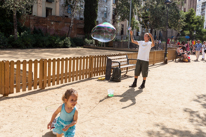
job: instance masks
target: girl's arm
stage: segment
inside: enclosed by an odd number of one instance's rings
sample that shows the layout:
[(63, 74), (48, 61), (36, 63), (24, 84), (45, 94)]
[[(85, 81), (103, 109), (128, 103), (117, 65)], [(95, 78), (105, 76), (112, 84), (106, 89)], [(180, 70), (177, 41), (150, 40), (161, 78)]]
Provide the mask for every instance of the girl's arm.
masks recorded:
[(131, 38), (131, 42), (137, 45), (139, 45), (138, 42), (133, 39), (133, 31), (130, 31)]
[(76, 109), (73, 119), (72, 123), (68, 125), (63, 128), (63, 131), (67, 131), (68, 129), (76, 124), (78, 119), (78, 110)]
[(62, 106), (63, 105), (59, 106), (57, 110), (53, 113), (52, 117), (48, 125), (47, 126), (48, 129), (51, 129), (51, 125), (54, 120), (56, 117), (61, 111)]

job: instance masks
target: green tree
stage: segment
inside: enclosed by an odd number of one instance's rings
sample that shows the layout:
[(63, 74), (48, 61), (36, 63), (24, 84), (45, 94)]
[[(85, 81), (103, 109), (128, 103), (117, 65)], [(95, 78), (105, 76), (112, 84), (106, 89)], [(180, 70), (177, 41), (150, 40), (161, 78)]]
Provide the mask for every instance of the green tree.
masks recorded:
[(87, 33), (87, 35), (91, 33), (91, 30), (95, 27), (96, 23), (98, 8), (98, 0), (85, 0), (85, 4), (84, 15), (84, 31), (86, 35)]
[(184, 23), (184, 18), (185, 20), (184, 14), (180, 11), (176, 2), (171, 3), (168, 7), (165, 5), (164, 0), (151, 0), (147, 2), (146, 2), (144, 6), (139, 9), (139, 17), (143, 20), (139, 23), (141, 23), (143, 27), (144, 28), (148, 31), (150, 28), (152, 33), (153, 29), (163, 30), (166, 30), (167, 16), (167, 7), (168, 9), (168, 21), (169, 25), (168, 27), (175, 30), (179, 32), (185, 24)]
[(4, 1), (0, 1), (0, 28), (0, 32), (4, 34), (4, 36), (8, 37), (8, 36), (12, 34), (13, 30), (13, 26), (12, 19), (13, 21), (11, 14), (10, 15), (11, 11), (9, 12), (8, 12), (3, 8), (1, 6), (3, 5)]
[(14, 32), (15, 41), (17, 38), (17, 31), (18, 33), (17, 26), (17, 12), (21, 13), (22, 14), (26, 14), (31, 11), (31, 6), (34, 4), (35, 0), (5, 0), (2, 6), (2, 8), (5, 8), (8, 12), (12, 11), (13, 16)]
[(189, 35), (191, 39), (194, 39), (195, 35), (194, 32), (196, 32), (197, 37), (195, 38), (199, 38), (202, 39), (201, 37), (203, 36), (205, 31), (203, 30), (204, 24), (204, 17), (198, 16), (196, 16), (194, 9), (190, 9), (188, 13), (187, 11), (185, 14), (185, 18), (186, 16), (185, 21), (186, 25), (184, 26), (182, 32), (184, 33), (182, 34)]
[(73, 24), (74, 20), (75, 14), (77, 14), (81, 8), (80, 2), (81, 3), (83, 3), (83, 0), (64, 0), (65, 4), (65, 7), (68, 7), (69, 6), (71, 13), (70, 17), (71, 19), (71, 23), (69, 27), (68, 34), (68, 36), (70, 36), (72, 28), (74, 24), (74, 22)]

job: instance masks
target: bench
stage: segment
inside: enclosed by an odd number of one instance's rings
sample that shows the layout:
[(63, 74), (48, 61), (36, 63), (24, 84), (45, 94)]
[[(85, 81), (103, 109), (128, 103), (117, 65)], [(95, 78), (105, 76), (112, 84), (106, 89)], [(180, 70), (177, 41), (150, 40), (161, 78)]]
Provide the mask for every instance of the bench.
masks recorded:
[(107, 60), (106, 70), (105, 79), (108, 80), (109, 80), (111, 76), (111, 69), (114, 69), (116, 67), (122, 68), (126, 68), (126, 72), (125, 76), (127, 74), (128, 70), (129, 67), (136, 66), (136, 64), (129, 64), (129, 60), (138, 60), (136, 59), (128, 59), (128, 56), (126, 55), (122, 55), (120, 56), (113, 56), (109, 57), (108, 55)]

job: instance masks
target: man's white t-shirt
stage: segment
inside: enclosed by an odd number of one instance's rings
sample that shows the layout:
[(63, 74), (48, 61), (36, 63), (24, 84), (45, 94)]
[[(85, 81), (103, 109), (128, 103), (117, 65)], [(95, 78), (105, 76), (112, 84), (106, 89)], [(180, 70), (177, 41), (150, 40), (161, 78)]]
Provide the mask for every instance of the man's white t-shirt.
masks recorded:
[(139, 46), (138, 57), (137, 59), (145, 61), (149, 61), (149, 56), (151, 48), (152, 42), (148, 41), (149, 42), (142, 41), (138, 41)]

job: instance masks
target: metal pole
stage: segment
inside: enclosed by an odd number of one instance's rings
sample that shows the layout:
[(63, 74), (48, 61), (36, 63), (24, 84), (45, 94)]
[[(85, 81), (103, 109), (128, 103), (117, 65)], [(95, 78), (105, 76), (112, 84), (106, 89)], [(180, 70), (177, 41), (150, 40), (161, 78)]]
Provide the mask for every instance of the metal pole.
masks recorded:
[[(130, 12), (129, 23), (129, 27), (131, 27), (131, 16), (132, 4), (132, 0), (130, 0)], [(128, 47), (129, 49), (130, 47), (130, 32), (129, 34)]]
[(165, 50), (164, 63), (167, 64), (168, 63), (167, 52), (167, 41), (168, 37), (167, 36), (168, 22), (168, 5), (167, 7), (167, 17), (166, 30), (166, 43)]

